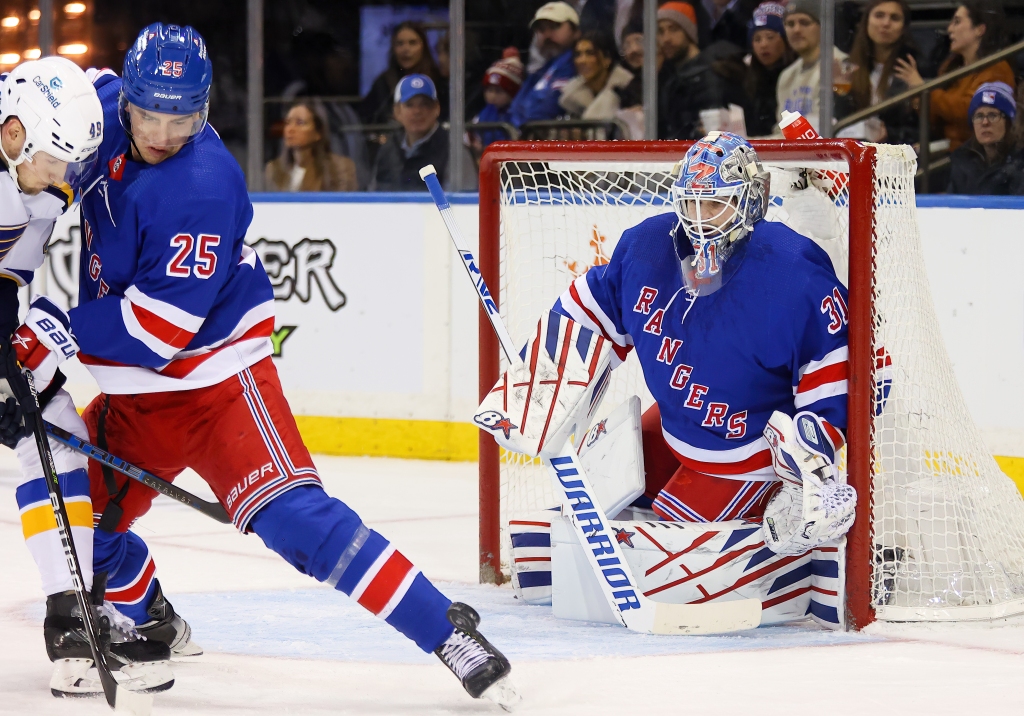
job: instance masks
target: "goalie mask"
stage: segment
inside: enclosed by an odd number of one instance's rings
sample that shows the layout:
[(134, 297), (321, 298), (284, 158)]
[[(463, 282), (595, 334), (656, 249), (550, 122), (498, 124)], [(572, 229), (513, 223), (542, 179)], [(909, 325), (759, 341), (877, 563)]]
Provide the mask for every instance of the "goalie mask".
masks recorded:
[(733, 251), (736, 243), (746, 237), (756, 223), (764, 218), (769, 202), (769, 173), (762, 167), (752, 146), (740, 136), (726, 132), (711, 132), (690, 148), (680, 164), (679, 174), (672, 187), (673, 206), (683, 229), (694, 249), (693, 268), (697, 280), (705, 280), (716, 276)]

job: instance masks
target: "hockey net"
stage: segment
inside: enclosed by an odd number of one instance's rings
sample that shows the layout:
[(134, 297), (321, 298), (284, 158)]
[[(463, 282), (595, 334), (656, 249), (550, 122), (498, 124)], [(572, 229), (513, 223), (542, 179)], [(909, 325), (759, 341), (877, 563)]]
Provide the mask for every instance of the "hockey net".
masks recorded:
[[(908, 147), (858, 144), (849, 139), (805, 142), (753, 142), (772, 177), (771, 219), (783, 221), (818, 242), (832, 257), (837, 273), (850, 287), (850, 408), (847, 452), (842, 462), (861, 498), (847, 553), (847, 623), (857, 629), (874, 620), (950, 620), (991, 618), (1024, 611), (1024, 501), (1013, 482), (1000, 471), (970, 417), (946, 352), (932, 302), (917, 225), (914, 189), (915, 157)], [(685, 143), (608, 142), (604, 143), (502, 143), (490, 148), (481, 165), (481, 268), (514, 341), (524, 343), (539, 318), (577, 275), (608, 261), (622, 232), (645, 218), (672, 210), (669, 195), (674, 164), (685, 152)], [(481, 580), (500, 581), (509, 574), (507, 520), (559, 504), (546, 471), (538, 462), (500, 451), (489, 436), (483, 435), (480, 454)], [(633, 353), (616, 372), (600, 410), (606, 414), (632, 394), (640, 395), (644, 410), (653, 403)], [(480, 325), (480, 394), (489, 389), (505, 366), (486, 320)]]

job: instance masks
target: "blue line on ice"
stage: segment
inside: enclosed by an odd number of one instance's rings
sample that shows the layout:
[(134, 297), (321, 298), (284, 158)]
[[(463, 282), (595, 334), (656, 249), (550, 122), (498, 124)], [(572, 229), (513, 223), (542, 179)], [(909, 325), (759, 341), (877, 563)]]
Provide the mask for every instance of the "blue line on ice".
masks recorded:
[[(177, 611), (191, 623), (195, 641), (211, 652), (363, 662), (430, 663), (434, 659), (342, 594), (336, 594), (322, 587), (301, 590), (168, 594)], [(636, 634), (616, 626), (556, 619), (550, 607), (527, 606), (514, 600), (510, 589), (478, 585), (444, 583), (437, 585), (450, 598), (472, 604), (482, 615), (481, 631), (513, 661), (562, 660), (588, 658), (660, 655), (816, 646), (831, 646), (882, 641), (880, 637), (859, 633), (839, 633), (821, 629), (809, 621), (789, 626), (766, 627), (726, 636), (656, 636)]]

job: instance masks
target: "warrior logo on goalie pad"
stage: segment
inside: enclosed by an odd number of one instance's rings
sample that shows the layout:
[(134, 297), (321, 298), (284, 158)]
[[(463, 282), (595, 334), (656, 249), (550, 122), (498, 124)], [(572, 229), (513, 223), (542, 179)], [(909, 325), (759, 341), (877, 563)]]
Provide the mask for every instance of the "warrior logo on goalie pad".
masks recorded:
[(511, 432), (519, 427), (513, 423), (507, 417), (496, 411), (492, 410), (488, 410), (474, 415), (474, 422), (491, 431), (502, 431), (506, 439), (510, 438)]

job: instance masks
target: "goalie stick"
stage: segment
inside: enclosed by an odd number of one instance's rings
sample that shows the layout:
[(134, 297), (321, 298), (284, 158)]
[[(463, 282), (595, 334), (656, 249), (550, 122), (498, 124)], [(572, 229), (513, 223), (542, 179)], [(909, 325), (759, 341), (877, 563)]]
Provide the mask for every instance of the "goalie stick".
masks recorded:
[(148, 716), (151, 712), (153, 698), (149, 695), (130, 691), (117, 683), (106, 661), (106, 657), (99, 645), (96, 619), (92, 609), (90, 597), (85, 591), (80, 562), (76, 550), (53, 456), (50, 448), (34, 382), (30, 370), (25, 372), (31, 395), (24, 405), (27, 421), (30, 425), (40, 458), (55, 520), (64, 550), (79, 608), (82, 613), (84, 629), (107, 703), (117, 713), (132, 714), (136, 716)]
[(46, 431), (53, 439), (67, 447), (99, 463), (107, 466), (149, 487), (157, 492), (188, 506), (224, 524), (231, 524), (231, 519), (221, 504), (204, 500), (179, 487), (140, 468), (82, 439), (70, 432), (43, 420)]
[[(563, 510), (569, 517), (612, 612), (621, 624), (632, 631), (657, 634), (700, 634), (733, 632), (759, 626), (762, 607), (759, 599), (740, 599), (726, 602), (699, 604), (674, 604), (653, 601), (642, 594), (625, 560), (617, 540), (610, 530), (608, 518), (594, 497), (595, 493), (575, 451), (564, 445), (559, 455), (544, 461), (562, 494)], [(420, 176), (426, 184), (479, 297), (509, 363), (514, 364), (521, 360), (477, 265), (473, 254), (466, 245), (433, 166), (428, 164), (420, 170)]]

